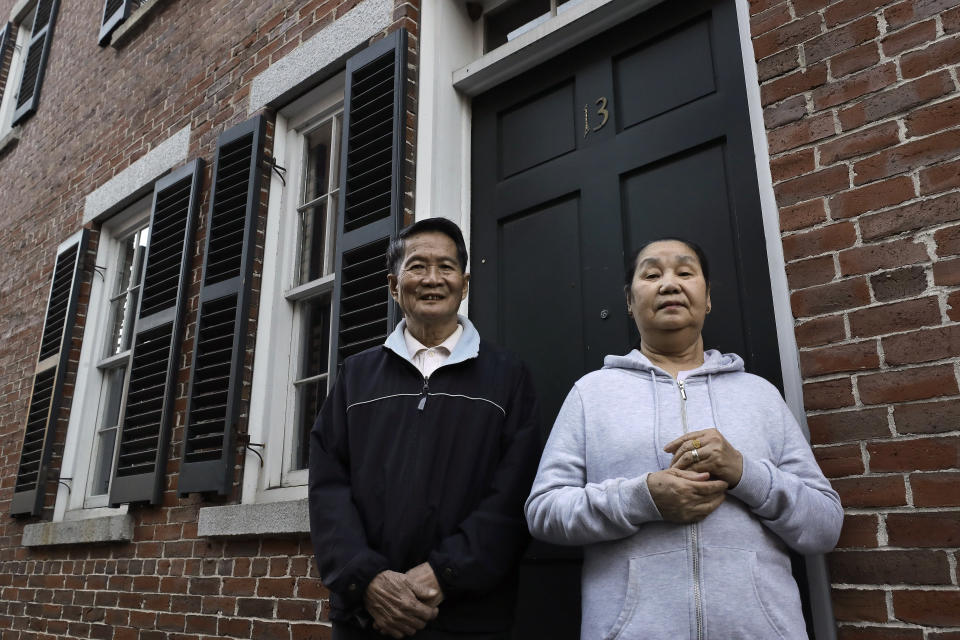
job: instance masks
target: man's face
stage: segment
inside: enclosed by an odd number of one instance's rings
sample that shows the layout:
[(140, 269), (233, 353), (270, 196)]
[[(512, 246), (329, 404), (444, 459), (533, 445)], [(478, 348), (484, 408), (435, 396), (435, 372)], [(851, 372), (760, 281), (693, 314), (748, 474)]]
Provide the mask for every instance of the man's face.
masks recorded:
[(455, 242), (444, 233), (431, 231), (417, 234), (407, 238), (405, 242), (405, 253), (398, 275), (388, 274), (390, 294), (400, 307), (409, 323), (425, 326), (440, 326), (456, 321), (457, 308), (468, 293), (469, 274), (464, 274), (459, 263)]

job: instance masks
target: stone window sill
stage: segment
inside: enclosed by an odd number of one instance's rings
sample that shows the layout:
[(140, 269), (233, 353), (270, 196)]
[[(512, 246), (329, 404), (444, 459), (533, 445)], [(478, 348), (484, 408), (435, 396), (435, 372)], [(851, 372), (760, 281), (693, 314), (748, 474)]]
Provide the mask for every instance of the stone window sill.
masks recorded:
[(166, 0), (145, 0), (124, 22), (114, 29), (111, 37), (110, 46), (116, 49), (125, 45), (131, 34), (135, 29), (139, 25), (159, 6)]
[(32, 523), (25, 526), (22, 538), (22, 546), (33, 547), (116, 542), (130, 542), (133, 538), (134, 522), (131, 514), (108, 516), (71, 521)]
[(9, 130), (6, 134), (0, 137), (0, 154), (4, 153), (15, 144), (21, 138), (21, 127), (18, 125)]
[(279, 537), (309, 535), (309, 513), (308, 502), (305, 498), (300, 500), (266, 503), (231, 505), (201, 508), (199, 512), (198, 525), (198, 535), (205, 537), (230, 538), (253, 537)]

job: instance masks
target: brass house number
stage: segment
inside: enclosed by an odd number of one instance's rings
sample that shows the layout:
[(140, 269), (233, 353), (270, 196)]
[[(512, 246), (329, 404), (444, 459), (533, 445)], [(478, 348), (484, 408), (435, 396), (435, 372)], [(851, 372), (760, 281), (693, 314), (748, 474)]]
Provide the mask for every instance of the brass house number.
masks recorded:
[[(602, 96), (596, 100), (596, 112), (595, 116), (599, 118), (599, 124), (593, 127), (592, 131), (596, 132), (603, 128), (607, 124), (609, 117), (609, 112), (607, 108), (608, 102), (607, 98)], [(584, 104), (584, 138), (591, 132), (589, 109), (588, 105)]]

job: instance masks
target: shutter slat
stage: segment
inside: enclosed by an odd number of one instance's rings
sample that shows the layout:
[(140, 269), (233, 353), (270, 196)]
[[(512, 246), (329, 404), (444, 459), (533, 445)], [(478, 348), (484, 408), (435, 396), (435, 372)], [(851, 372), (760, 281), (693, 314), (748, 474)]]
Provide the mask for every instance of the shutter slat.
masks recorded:
[(235, 452), (235, 432), (243, 377), (256, 220), (259, 210), (265, 120), (259, 116), (225, 132), (220, 136), (216, 153), (198, 319), (190, 382), (178, 487), (179, 495), (197, 492), (228, 493), (231, 487)]
[(65, 331), (65, 327), (74, 328), (78, 296), (89, 232), (83, 229), (72, 242), (58, 253), (53, 270), (38, 358), (24, 430), (20, 462), (14, 485), (14, 493), (10, 511), (11, 515), (38, 515), (42, 506), (55, 429), (70, 350), (71, 332)]
[(128, 18), (134, 8), (135, 0), (106, 0), (103, 11), (101, 25), (98, 37), (98, 45), (105, 46), (110, 43), (113, 31)]
[(112, 506), (132, 502), (160, 503), (165, 481), (167, 454), (174, 413), (176, 379), (180, 354), (195, 223), (203, 168), (203, 161), (198, 159), (166, 176), (155, 184), (148, 242), (143, 270), (143, 283), (131, 350), (131, 364), (127, 394), (121, 414), (120, 429), (109, 499)]
[(60, 0), (40, 0), (35, 11), (30, 41), (26, 48), (26, 56), (12, 120), (12, 126), (17, 124), (36, 111), (39, 101), (42, 84)]

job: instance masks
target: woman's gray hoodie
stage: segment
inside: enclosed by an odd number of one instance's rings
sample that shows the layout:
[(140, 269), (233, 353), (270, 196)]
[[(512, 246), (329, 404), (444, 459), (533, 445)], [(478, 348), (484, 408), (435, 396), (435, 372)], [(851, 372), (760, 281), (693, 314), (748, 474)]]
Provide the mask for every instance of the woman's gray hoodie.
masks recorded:
[[(636, 350), (625, 356), (607, 356), (604, 367), (578, 380), (563, 404), (545, 449), (525, 512), (532, 535), (553, 543), (585, 546), (582, 580), (582, 640), (735, 639), (806, 638), (798, 590), (793, 578), (787, 546), (802, 554), (825, 553), (835, 546), (844, 517), (838, 496), (821, 472), (800, 429), (775, 387), (761, 378), (744, 372), (741, 357), (707, 350), (703, 367), (680, 374), (678, 382)], [(718, 508), (698, 524), (680, 525), (663, 521), (648, 491), (647, 474), (668, 467), (672, 457), (662, 447), (684, 433), (714, 427), (743, 455), (743, 477)]]

